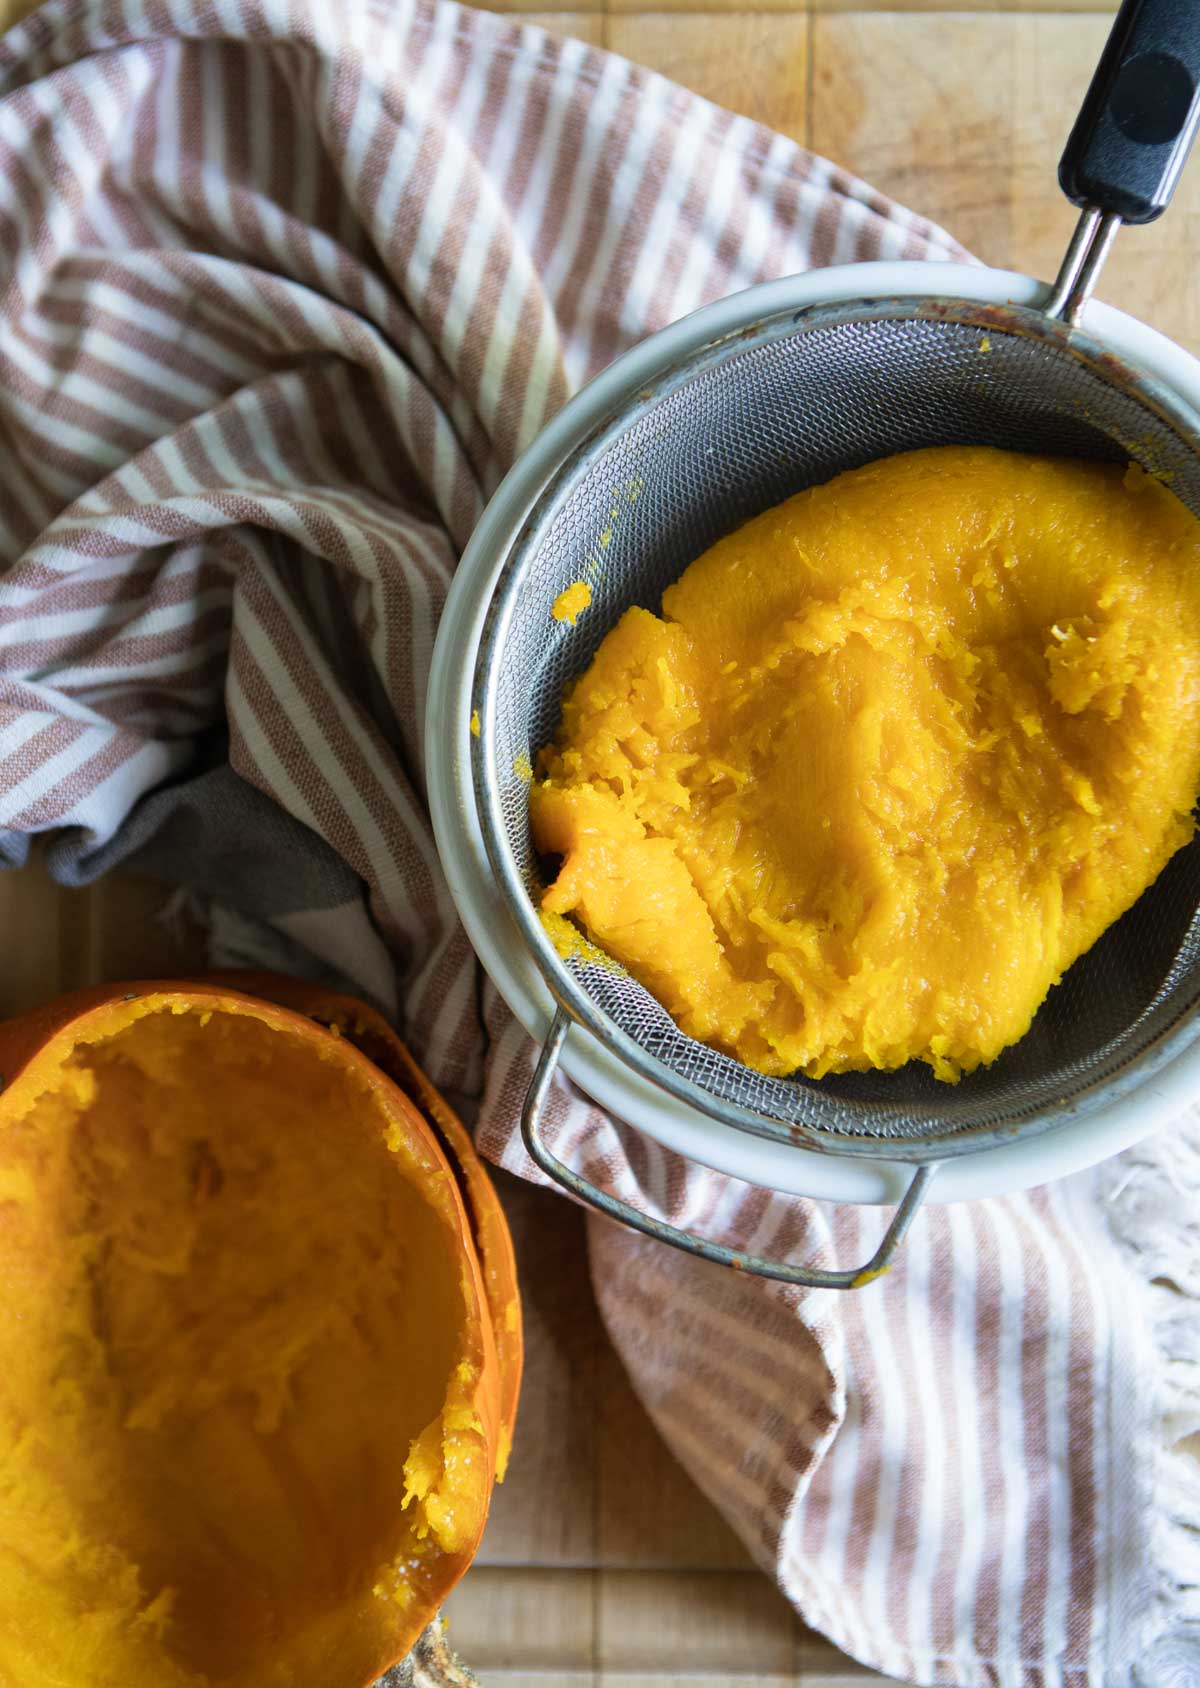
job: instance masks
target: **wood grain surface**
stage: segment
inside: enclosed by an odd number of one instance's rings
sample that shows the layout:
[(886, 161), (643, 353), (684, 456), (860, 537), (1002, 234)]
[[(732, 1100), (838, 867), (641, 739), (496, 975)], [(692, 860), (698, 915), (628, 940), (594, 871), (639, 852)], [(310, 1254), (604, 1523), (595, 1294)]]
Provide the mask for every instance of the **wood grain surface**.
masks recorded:
[[(858, 1688), (878, 1682), (804, 1628), (662, 1446), (607, 1343), (590, 1291), (581, 1216), (556, 1197), (501, 1180), (518, 1241), (529, 1338), (527, 1379), (510, 1479), (499, 1493), (478, 1562), (449, 1604), (452, 1638), (489, 1688)], [(1052, 275), (1074, 218), (1056, 188), (1056, 160), (1108, 27), (1110, 10), (1075, 0), (969, 3), (950, 13), (922, 1), (868, 10), (837, 0), (796, 7), (787, 0), (659, 0), (651, 12), (634, 0), (592, 0), (571, 11), (546, 13), (517, 0), (500, 8), (622, 53), (823, 152), (946, 226), (987, 262)], [(58, 891), (36, 867), (0, 877), (0, 1013), (9, 1013), (76, 983), (184, 968), (195, 957), (155, 923), (164, 893), (145, 883), (116, 879), (86, 893)], [(1200, 352), (1200, 290), (1192, 257), (1200, 231), (1200, 165), (1194, 165), (1160, 224), (1121, 233), (1099, 292)], [(0, 20), (17, 8), (0, 0)]]
[[(508, 0), (500, 9), (620, 52), (825, 154), (949, 229), (984, 261), (1050, 278), (1056, 270), (1076, 215), (1057, 189), (1056, 163), (1110, 25), (1113, 8), (1064, 0), (962, 5), (951, 11), (920, 3), (861, 9), (847, 0), (816, 0), (808, 6), (760, 0), (750, 9), (731, 0), (658, 0), (652, 11), (631, 0), (597, 0), (574, 11), (548, 13)], [(1098, 290), (1101, 297), (1132, 312), (1195, 351), (1200, 351), (1200, 295), (1193, 256), (1200, 238), (1200, 167), (1186, 172), (1169, 212), (1156, 225), (1121, 232)]]

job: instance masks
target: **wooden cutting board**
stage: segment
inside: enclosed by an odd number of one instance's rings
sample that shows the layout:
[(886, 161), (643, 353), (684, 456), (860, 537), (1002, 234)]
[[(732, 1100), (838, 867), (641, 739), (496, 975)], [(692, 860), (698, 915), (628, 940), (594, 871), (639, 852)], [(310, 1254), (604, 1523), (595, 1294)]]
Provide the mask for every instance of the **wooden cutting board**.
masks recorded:
[[(505, 1180), (503, 1188), (518, 1238), (529, 1338), (528, 1374), (511, 1474), (496, 1503), (479, 1560), (449, 1605), (453, 1639), (490, 1688), (857, 1688), (878, 1682), (804, 1629), (661, 1445), (608, 1343), (590, 1294), (581, 1217), (563, 1201)], [(762, 0), (751, 10), (725, 0), (662, 0), (650, 11), (634, 0), (598, 0), (563, 13), (528, 12), (519, 1), (503, 8), (631, 57), (830, 156), (946, 226), (986, 262), (1051, 275), (1074, 219), (1055, 186), (1056, 159), (1110, 23), (1111, 9), (1068, 0), (992, 5), (969, 0), (955, 13), (922, 3), (867, 10), (841, 0)], [(0, 932), (4, 940), (0, 1014), (88, 980), (176, 970), (192, 957), (153, 923), (163, 893), (138, 882), (112, 880), (90, 892), (59, 892), (35, 869), (0, 877)], [(1200, 245), (1200, 168), (1197, 161), (1159, 225), (1121, 233), (1099, 292), (1200, 352), (1200, 286), (1193, 255)]]

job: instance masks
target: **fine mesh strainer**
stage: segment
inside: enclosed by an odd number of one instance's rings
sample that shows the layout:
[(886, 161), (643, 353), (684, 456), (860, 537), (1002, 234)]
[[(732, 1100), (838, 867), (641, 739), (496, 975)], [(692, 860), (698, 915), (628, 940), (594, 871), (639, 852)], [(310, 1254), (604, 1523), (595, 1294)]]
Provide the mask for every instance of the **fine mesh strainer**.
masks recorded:
[[(742, 1268), (798, 1283), (851, 1288), (887, 1265), (940, 1162), (1051, 1131), (1142, 1087), (1200, 1031), (1200, 842), (1183, 849), (1139, 902), (1068, 972), (1017, 1045), (952, 1088), (936, 1081), (926, 1066), (822, 1079), (767, 1077), (685, 1036), (650, 993), (609, 960), (559, 958), (536, 916), (544, 875), (530, 840), (528, 765), (555, 731), (564, 686), (586, 666), (607, 631), (631, 604), (658, 610), (663, 589), (721, 535), (801, 489), (883, 456), (930, 445), (971, 443), (1142, 464), (1200, 516), (1200, 417), (1162, 381), (1122, 359), (1078, 321), (1118, 225), (1151, 220), (1165, 208), (1200, 115), (1200, 7), (1126, 0), (1059, 169), (1065, 191), (1084, 211), (1057, 281), (1040, 307), (941, 297), (860, 299), (754, 316), (752, 298), (738, 331), (695, 349), (601, 418), (561, 463), (518, 528), (494, 590), (479, 646), (472, 700), (481, 724), (471, 772), (489, 859), (508, 908), (558, 1007), (524, 1111), (525, 1142), (541, 1168), (602, 1211), (711, 1259), (735, 1262), (730, 1250), (650, 1220), (567, 1169), (545, 1144), (540, 1127), (549, 1080), (572, 1022), (661, 1089), (724, 1125), (819, 1152), (910, 1163), (914, 1176), (880, 1250), (865, 1269), (834, 1272), (739, 1256)], [(551, 617), (553, 599), (581, 576), (591, 582), (594, 602), (572, 627)]]

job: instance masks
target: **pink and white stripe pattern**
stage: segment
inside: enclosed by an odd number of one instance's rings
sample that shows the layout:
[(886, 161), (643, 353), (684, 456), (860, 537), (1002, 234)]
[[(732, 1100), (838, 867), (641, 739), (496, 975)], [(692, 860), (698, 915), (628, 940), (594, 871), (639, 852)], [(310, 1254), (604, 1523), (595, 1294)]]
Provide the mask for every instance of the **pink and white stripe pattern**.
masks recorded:
[[(432, 640), (455, 559), (498, 478), (572, 389), (638, 338), (694, 307), (759, 279), (839, 260), (963, 256), (946, 235), (792, 144), (602, 52), (448, 4), (307, 0), (51, 0), (0, 43), (0, 860), (21, 861), (33, 834), (56, 833), (59, 870), (80, 878), (120, 853), (147, 794), (192, 775), (200, 749), (225, 727), (231, 768), (356, 874), (371, 922), (316, 903), (275, 924), (387, 1000), (437, 1082), (478, 1099), (481, 1141), (491, 1157), (529, 1175), (513, 1126), (531, 1051), (475, 964), (443, 882), (425, 810), (421, 729)], [(1166, 1149), (1063, 1189), (923, 1216), (898, 1273), (855, 1297), (801, 1296), (703, 1266), (596, 1222), (592, 1239), (596, 1288), (614, 1338), (665, 1436), (806, 1616), (862, 1659), (909, 1680), (1002, 1688), (1162, 1688), (1200, 1681), (1197, 1483), (1162, 1438), (1195, 1428), (1200, 1347), (1180, 1313), (1200, 1286), (1200, 1241), (1181, 1192), (1200, 1188), (1194, 1139), (1182, 1132)], [(555, 1097), (560, 1152), (628, 1198), (750, 1248), (845, 1257), (869, 1254), (880, 1217), (787, 1200), (681, 1164), (563, 1087)]]

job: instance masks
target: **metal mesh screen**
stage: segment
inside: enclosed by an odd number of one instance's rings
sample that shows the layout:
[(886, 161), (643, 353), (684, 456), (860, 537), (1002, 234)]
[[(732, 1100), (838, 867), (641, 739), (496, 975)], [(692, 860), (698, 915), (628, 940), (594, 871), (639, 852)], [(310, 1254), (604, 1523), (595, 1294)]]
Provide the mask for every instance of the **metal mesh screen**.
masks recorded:
[[(563, 686), (586, 666), (605, 633), (632, 603), (658, 611), (662, 590), (717, 538), (794, 492), (880, 457), (928, 445), (971, 443), (1139, 463), (1170, 476), (1172, 489), (1200, 515), (1200, 467), (1192, 444), (1150, 404), (1056, 343), (1004, 328), (992, 311), (982, 323), (902, 316), (763, 330), (756, 341), (708, 355), (599, 435), (563, 472), (528, 521), (508, 564), (481, 652), (480, 697), (493, 681), (495, 708), (484, 730), (493, 735), (499, 865), (527, 899), (544, 884), (530, 840), (526, 783), (516, 770), (555, 732)], [(915, 1062), (897, 1072), (774, 1080), (684, 1036), (653, 997), (619, 968), (556, 962), (569, 997), (571, 980), (664, 1071), (698, 1085), (719, 1117), (726, 1103), (799, 1132), (936, 1144), (972, 1133), (1017, 1130), (1075, 1107), (1189, 1013), (1200, 994), (1200, 844), (1180, 852), (1153, 887), (1053, 989), (1028, 1034), (992, 1064), (950, 1087)], [(549, 607), (559, 591), (583, 576), (593, 583), (593, 605), (574, 627), (553, 621)]]

